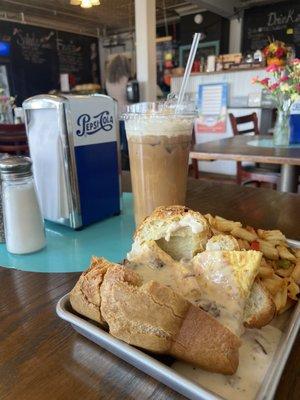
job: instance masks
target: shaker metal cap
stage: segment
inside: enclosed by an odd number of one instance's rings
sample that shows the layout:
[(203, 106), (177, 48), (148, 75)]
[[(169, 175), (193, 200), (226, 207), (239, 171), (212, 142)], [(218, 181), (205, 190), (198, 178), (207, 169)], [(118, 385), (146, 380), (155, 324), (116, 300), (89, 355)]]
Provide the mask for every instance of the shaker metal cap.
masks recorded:
[(0, 168), (1, 178), (4, 180), (17, 179), (23, 177), (31, 176), (32, 174), (31, 168), (32, 166), (32, 162), (30, 158), (29, 157), (17, 156), (12, 156), (14, 157), (10, 157), (0, 160)]

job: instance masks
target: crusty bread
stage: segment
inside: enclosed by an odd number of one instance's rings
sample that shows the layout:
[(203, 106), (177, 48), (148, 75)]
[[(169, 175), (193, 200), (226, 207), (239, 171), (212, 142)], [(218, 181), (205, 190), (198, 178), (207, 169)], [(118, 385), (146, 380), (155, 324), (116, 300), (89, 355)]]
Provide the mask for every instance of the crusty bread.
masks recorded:
[(100, 291), (100, 287), (103, 281), (103, 279), (108, 267), (112, 265), (111, 263), (102, 258), (93, 257), (89, 268), (81, 274), (81, 275), (75, 286), (70, 293), (70, 302), (74, 310), (80, 314), (85, 316), (105, 326), (105, 322), (102, 317), (100, 309), (101, 302)]
[(120, 266), (115, 265), (107, 270), (102, 284), (100, 288), (101, 296), (101, 313), (109, 326), (110, 334), (130, 344), (155, 352), (168, 354), (185, 361), (190, 362), (204, 369), (225, 374), (232, 374), (236, 371), (238, 364), (238, 349), (240, 345), (239, 339), (210, 315), (199, 308), (194, 306), (170, 288), (153, 281), (141, 285), (139, 274)]
[(238, 349), (241, 343), (238, 338), (216, 320), (208, 314), (196, 306), (191, 305), (183, 321), (181, 328), (174, 341), (170, 354), (176, 358), (199, 366), (203, 369), (228, 375), (234, 374), (238, 366)]
[(134, 237), (134, 241), (140, 243), (151, 240), (157, 241), (158, 245), (175, 260), (186, 259), (191, 259), (196, 253), (205, 249), (205, 245), (211, 234), (208, 222), (199, 212), (193, 211), (187, 207), (181, 206), (172, 206), (168, 207), (157, 207), (152, 214), (147, 218), (143, 222), (138, 228)]
[(256, 280), (253, 285), (249, 296), (246, 302), (244, 312), (244, 325), (249, 328), (260, 328), (268, 324), (272, 320), (275, 315), (276, 307), (269, 292), (263, 287), (259, 280)]
[(130, 344), (158, 353), (167, 353), (171, 346), (172, 339), (178, 331), (180, 327), (181, 321), (187, 311), (189, 304), (172, 290), (156, 282), (150, 281), (143, 285), (138, 274), (132, 270), (119, 266), (118, 267), (113, 266), (107, 272), (100, 290), (102, 299), (101, 310), (103, 316), (109, 326), (109, 330), (112, 335)]
[(150, 281), (143, 284), (141, 277), (135, 272), (120, 265), (111, 263), (102, 258), (98, 259), (94, 258), (91, 267), (83, 273), (70, 295), (71, 304), (75, 311), (104, 325), (108, 325), (110, 334), (128, 343), (156, 353), (168, 354), (208, 370), (225, 374), (232, 374), (236, 371), (238, 364), (238, 350), (241, 342), (233, 333), (204, 311), (193, 305), (170, 288), (157, 282)]
[(206, 244), (206, 250), (214, 251), (221, 250), (231, 250), (229, 251), (236, 250), (240, 250), (238, 242), (233, 236), (229, 235), (222, 234), (218, 234), (211, 237)]

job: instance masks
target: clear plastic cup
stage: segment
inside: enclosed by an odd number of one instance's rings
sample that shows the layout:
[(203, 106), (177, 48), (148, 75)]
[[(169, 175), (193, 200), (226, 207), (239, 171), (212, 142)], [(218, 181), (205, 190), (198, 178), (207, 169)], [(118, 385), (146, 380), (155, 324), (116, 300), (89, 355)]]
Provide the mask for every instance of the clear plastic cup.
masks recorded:
[(128, 112), (123, 115), (128, 143), (129, 151), (132, 186), (134, 201), (135, 222), (138, 226), (157, 206), (181, 205), (185, 204), (189, 156), (194, 118), (195, 118), (194, 108), (193, 104), (182, 105), (178, 112), (171, 103), (139, 103), (128, 107)]

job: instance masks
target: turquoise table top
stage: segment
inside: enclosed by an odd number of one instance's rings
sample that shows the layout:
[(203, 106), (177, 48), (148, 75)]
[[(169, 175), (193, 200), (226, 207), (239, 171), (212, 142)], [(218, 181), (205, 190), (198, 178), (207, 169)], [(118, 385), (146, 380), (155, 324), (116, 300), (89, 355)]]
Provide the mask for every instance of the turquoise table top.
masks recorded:
[(84, 270), (89, 266), (89, 262), (92, 255), (107, 257), (111, 261), (118, 262), (124, 259), (131, 246), (133, 233), (135, 228), (134, 224), (132, 194), (127, 193), (123, 193), (122, 202), (122, 211), (121, 215), (113, 217), (87, 227), (79, 231), (75, 231), (67, 227), (49, 222), (46, 222), (46, 230), (47, 246), (42, 250), (38, 252), (26, 255), (14, 255), (7, 252), (5, 244), (0, 244), (0, 266), (27, 271), (42, 272), (75, 272)]

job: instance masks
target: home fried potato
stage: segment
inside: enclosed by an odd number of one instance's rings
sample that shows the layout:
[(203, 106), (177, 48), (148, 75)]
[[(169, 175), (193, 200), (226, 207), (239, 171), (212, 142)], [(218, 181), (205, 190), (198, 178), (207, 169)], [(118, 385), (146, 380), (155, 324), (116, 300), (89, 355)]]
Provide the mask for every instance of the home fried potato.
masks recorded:
[(293, 306), (300, 297), (300, 249), (295, 249), (290, 247), (284, 234), (279, 229), (270, 230), (260, 229), (256, 229), (250, 226), (243, 227), (241, 222), (228, 220), (219, 216), (214, 217), (210, 214), (204, 215), (211, 226), (212, 231), (214, 235), (222, 233), (229, 234), (236, 238), (240, 249), (243, 250), (254, 250), (261, 251), (263, 255), (260, 267), (257, 276), (271, 295), (276, 305), (277, 313), (281, 313)]
[(279, 292), (282, 288), (284, 285), (284, 280), (278, 276), (274, 274), (271, 278), (268, 278), (262, 279), (262, 283), (270, 293), (273, 296), (275, 296), (277, 292)]
[(300, 293), (300, 289), (298, 285), (297, 285), (293, 279), (290, 279), (288, 282), (288, 284), (287, 289), (289, 298), (293, 299), (294, 300), (298, 300), (297, 294), (298, 295)]
[(259, 245), (259, 250), (263, 253), (266, 258), (273, 260), (277, 260), (279, 257), (278, 251), (275, 246), (271, 243), (264, 240), (258, 239)]
[(280, 245), (279, 244), (276, 248), (280, 257), (280, 258), (289, 260), (290, 261), (296, 261), (296, 257), (291, 253), (287, 247)]
[(238, 238), (245, 240), (249, 242), (253, 242), (254, 241), (258, 238), (257, 235), (245, 229), (240, 227), (237, 227), (231, 230), (231, 235)]
[(287, 297), (288, 293), (287, 288), (288, 286), (287, 281), (283, 280), (280, 290), (276, 292), (273, 296), (273, 300), (275, 304), (277, 312), (278, 313), (284, 308), (287, 302)]
[(292, 273), (291, 272), (291, 276), (298, 285), (300, 285), (300, 259), (297, 259), (296, 262), (296, 264)]
[(220, 232), (222, 233), (226, 232), (230, 232), (231, 230), (235, 228), (242, 227), (242, 224), (239, 222), (232, 221), (218, 216), (214, 217), (213, 218), (210, 214), (206, 214), (205, 216), (211, 226), (216, 229)]
[(258, 229), (257, 232), (258, 236), (263, 240), (274, 242), (281, 242), (285, 243), (286, 242), (286, 238), (280, 230), (266, 230)]

